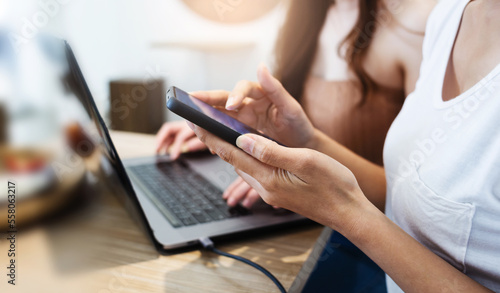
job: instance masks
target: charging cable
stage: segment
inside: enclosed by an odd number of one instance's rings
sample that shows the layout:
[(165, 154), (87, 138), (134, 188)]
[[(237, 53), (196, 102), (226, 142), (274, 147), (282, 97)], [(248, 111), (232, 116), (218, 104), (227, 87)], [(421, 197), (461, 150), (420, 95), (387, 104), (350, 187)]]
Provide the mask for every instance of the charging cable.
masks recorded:
[(199, 239), (200, 244), (207, 250), (222, 256), (228, 257), (242, 262), (251, 266), (255, 268), (260, 271), (273, 281), (274, 283), (282, 293), (286, 293), (286, 290), (276, 277), (271, 273), (263, 267), (254, 262), (242, 257), (221, 251), (215, 248), (214, 244), (210, 238), (206, 237), (203, 237)]

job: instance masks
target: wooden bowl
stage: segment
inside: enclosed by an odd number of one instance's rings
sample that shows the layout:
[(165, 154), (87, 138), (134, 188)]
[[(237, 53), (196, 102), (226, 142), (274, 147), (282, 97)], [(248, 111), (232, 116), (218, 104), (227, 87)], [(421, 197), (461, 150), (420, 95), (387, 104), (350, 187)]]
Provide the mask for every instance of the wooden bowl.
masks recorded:
[[(0, 182), (2, 182), (0, 193), (0, 217), (5, 220), (0, 221), (0, 227), (1, 231), (7, 231), (8, 226), (7, 217), (10, 208), (15, 207), (15, 224), (17, 228), (36, 221), (57, 211), (72, 199), (73, 191), (84, 178), (86, 170), (84, 160), (79, 164), (73, 164), (64, 177), (58, 177), (54, 166), (62, 163), (63, 157), (52, 154), (49, 152), (36, 149), (15, 149), (3, 147), (0, 151)], [(9, 195), (7, 182), (13, 182), (15, 186), (15, 205), (13, 206), (12, 197), (7, 196)]]

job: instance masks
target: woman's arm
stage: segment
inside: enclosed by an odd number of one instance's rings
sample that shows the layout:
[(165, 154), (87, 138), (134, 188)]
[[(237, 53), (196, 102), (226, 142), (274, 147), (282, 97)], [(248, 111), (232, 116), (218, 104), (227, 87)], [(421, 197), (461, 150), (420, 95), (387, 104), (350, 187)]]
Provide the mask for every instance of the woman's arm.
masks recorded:
[(384, 168), (365, 159), (318, 130), (315, 130), (315, 134), (314, 137), (306, 147), (316, 150), (333, 158), (352, 171), (356, 178), (362, 191), (371, 203), (376, 206), (379, 210), (384, 211), (386, 195), (386, 181)]
[(359, 187), (354, 176), (348, 169), (324, 154), (309, 149), (287, 148), (279, 145), (258, 135), (243, 135), (238, 138), (237, 144), (241, 150), (233, 146), (198, 127), (190, 125), (203, 142), (223, 159), (235, 166), (241, 177), (257, 190), (264, 200), (269, 204), (283, 207), (303, 215), (342, 233), (374, 261), (406, 292), (492, 292), (459, 271), (415, 240), (387, 218), (381, 211), (368, 201)]

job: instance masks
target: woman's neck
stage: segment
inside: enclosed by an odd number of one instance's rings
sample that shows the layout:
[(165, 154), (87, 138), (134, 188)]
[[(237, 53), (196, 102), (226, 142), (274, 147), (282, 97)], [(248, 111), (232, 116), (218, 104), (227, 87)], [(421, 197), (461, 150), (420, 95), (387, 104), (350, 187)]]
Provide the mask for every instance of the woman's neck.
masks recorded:
[(357, 9), (359, 4), (359, 1), (361, 0), (335, 0), (334, 5), (340, 10), (348, 10)]
[(500, 13), (500, 1), (496, 0), (472, 0), (470, 4), (473, 7), (472, 12), (479, 21), (479, 19), (489, 25), (487, 26), (492, 26), (498, 28), (500, 27), (500, 19), (497, 17)]
[(477, 2), (478, 4), (484, 6), (482, 7), (488, 11), (490, 11), (496, 13), (500, 12), (500, 1), (496, 0), (473, 0), (473, 2)]

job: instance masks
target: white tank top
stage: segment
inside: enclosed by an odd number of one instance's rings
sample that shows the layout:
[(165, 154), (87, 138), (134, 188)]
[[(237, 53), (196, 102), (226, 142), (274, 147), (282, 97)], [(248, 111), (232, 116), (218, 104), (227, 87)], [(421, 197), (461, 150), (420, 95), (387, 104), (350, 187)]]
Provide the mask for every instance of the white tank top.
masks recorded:
[[(401, 111), (389, 129), (384, 148), (384, 162), (387, 178), (387, 192), (386, 215), (417, 240), (459, 270), (483, 285), (500, 293), (500, 64), (473, 87), (454, 99), (447, 101), (442, 101), (442, 88), (447, 65), (464, 10), (470, 0), (441, 0), (429, 17), (423, 51), (423, 61), (415, 91), (408, 96)], [(387, 276), (388, 292), (401, 292), (398, 286)]]

